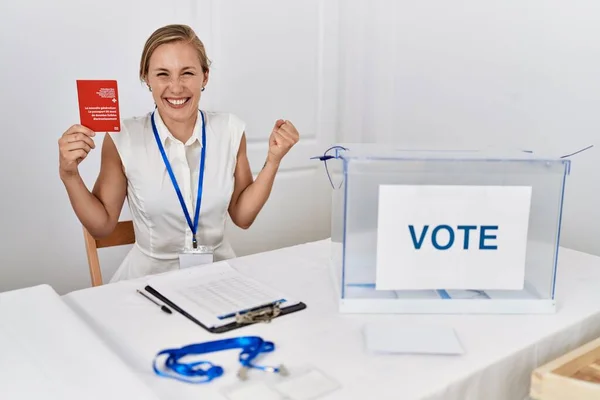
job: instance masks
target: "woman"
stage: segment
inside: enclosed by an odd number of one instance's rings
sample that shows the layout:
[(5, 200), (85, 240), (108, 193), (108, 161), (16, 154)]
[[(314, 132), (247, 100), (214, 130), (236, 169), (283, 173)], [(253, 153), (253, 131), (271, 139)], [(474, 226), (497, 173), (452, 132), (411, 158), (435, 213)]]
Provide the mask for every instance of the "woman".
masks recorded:
[(209, 62), (203, 44), (190, 27), (183, 25), (168, 25), (155, 31), (146, 42), (140, 62), (140, 77), (152, 94), (156, 107), (154, 111), (143, 116), (124, 120), (119, 133), (107, 133), (102, 146), (100, 172), (92, 191), (88, 190), (78, 172), (78, 166), (95, 147), (93, 131), (81, 125), (71, 126), (59, 140), (60, 163), (59, 170), (73, 208), (80, 221), (93, 236), (99, 238), (110, 234), (116, 225), (127, 195), (136, 234), (136, 242), (110, 282), (173, 270), (195, 263), (216, 261), (236, 257), (224, 234), (227, 212), (236, 225), (245, 229), (249, 228), (269, 197), (274, 179), (282, 158), (299, 139), (299, 133), (290, 121), (277, 120), (269, 139), (269, 148), (265, 164), (254, 181), (246, 154), (246, 141), (243, 122), (234, 115), (199, 110), (199, 101), (209, 79)]

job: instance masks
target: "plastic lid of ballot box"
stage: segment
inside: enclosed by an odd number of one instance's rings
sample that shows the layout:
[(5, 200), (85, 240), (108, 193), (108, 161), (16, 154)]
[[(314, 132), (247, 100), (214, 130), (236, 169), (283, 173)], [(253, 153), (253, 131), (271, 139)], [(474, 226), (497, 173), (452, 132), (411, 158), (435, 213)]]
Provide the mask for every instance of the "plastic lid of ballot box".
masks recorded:
[(387, 145), (367, 144), (342, 144), (328, 151), (333, 158), (325, 160), (332, 187), (332, 272), (339, 299), (339, 311), (350, 313), (516, 313), (533, 314), (554, 312), (560, 230), (566, 179), (570, 170), (570, 161), (563, 157), (542, 155), (527, 151), (510, 151), (493, 149), (460, 151), (399, 149)]

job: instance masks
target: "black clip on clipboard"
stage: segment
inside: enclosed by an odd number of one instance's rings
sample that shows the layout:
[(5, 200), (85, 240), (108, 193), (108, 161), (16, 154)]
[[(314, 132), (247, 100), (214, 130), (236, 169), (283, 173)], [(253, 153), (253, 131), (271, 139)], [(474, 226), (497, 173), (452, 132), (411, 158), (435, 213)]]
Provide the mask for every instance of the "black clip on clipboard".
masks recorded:
[(193, 316), (178, 306), (149, 285), (144, 289), (184, 316), (211, 333), (224, 333), (250, 325), (258, 323), (269, 323), (274, 319), (282, 316), (306, 309), (306, 304), (302, 302), (286, 307), (281, 307), (279, 302), (268, 306), (263, 306), (248, 310), (236, 316), (236, 321), (221, 326), (210, 328), (205, 325)]

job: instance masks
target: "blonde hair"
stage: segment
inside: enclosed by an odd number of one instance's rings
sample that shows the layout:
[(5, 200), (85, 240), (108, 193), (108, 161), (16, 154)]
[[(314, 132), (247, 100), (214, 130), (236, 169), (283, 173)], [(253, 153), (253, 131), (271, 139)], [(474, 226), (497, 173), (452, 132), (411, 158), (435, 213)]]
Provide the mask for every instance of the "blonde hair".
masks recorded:
[(190, 26), (179, 24), (170, 24), (162, 27), (153, 32), (151, 36), (147, 40), (144, 46), (140, 62), (139, 76), (142, 82), (148, 73), (149, 61), (151, 56), (158, 46), (166, 43), (170, 43), (178, 41), (182, 41), (192, 45), (197, 51), (200, 63), (204, 73), (208, 73), (211, 62), (207, 57), (204, 45)]

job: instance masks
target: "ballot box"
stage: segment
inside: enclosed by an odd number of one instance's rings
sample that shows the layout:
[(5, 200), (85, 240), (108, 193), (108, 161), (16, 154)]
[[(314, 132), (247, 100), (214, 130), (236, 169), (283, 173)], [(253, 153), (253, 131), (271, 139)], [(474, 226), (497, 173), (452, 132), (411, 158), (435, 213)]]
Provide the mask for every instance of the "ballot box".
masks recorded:
[(351, 313), (551, 313), (555, 311), (555, 293), (565, 181), (571, 169), (568, 158), (545, 156), (525, 151), (473, 150), (462, 151), (406, 149), (374, 144), (345, 144), (332, 147), (324, 158), (332, 187), (332, 244), (331, 269), (334, 287), (339, 297), (339, 311)]

